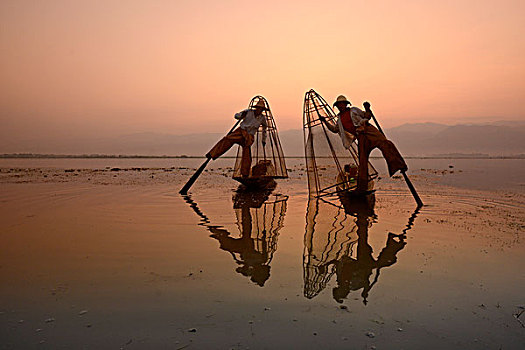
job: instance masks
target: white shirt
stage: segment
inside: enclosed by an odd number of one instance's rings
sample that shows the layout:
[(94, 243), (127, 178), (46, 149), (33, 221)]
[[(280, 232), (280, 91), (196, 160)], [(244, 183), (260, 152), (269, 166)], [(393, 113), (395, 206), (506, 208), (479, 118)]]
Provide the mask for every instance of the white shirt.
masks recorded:
[(352, 107), (354, 106), (350, 107), (350, 113), (351, 119), (355, 127), (357, 128), (364, 125), (369, 120), (365, 118), (365, 112), (358, 108), (359, 107)]
[[(352, 134), (346, 131), (345, 130), (342, 124), (341, 119), (338, 113), (337, 123), (335, 124), (328, 122), (325, 124), (328, 128), (328, 129), (334, 133), (339, 133), (342, 141), (343, 145), (346, 149), (350, 149), (351, 146), (355, 138)], [(350, 115), (352, 122), (356, 128), (364, 125), (368, 121), (365, 117), (365, 113), (360, 109), (356, 107), (350, 107)]]
[[(262, 135), (262, 142), (265, 143), (266, 141), (266, 133), (267, 125), (266, 116), (263, 114), (256, 116), (253, 109), (247, 109), (235, 114), (234, 118), (239, 120), (242, 119), (240, 126), (241, 129), (243, 129), (252, 135), (256, 135), (255, 134), (261, 125), (263, 126)], [(245, 115), (243, 119), (243, 114)]]

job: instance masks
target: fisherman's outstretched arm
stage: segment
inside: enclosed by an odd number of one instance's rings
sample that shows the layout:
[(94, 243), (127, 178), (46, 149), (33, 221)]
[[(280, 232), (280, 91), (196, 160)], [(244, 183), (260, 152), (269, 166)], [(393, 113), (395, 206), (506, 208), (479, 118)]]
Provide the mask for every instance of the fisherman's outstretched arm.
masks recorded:
[(247, 109), (243, 110), (239, 112), (234, 115), (234, 118), (238, 120), (244, 119), (246, 115), (249, 110), (250, 109)]
[(331, 132), (335, 133), (339, 133), (339, 126), (335, 123), (330, 122), (325, 118), (327, 117), (320, 116), (319, 118), (322, 122)]

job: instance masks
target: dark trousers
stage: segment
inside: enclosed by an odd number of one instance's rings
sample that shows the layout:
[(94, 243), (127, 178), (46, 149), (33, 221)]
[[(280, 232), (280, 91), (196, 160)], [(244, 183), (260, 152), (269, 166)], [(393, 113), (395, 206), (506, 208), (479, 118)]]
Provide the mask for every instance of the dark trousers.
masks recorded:
[(239, 144), (242, 148), (241, 173), (244, 176), (249, 176), (252, 159), (251, 158), (251, 146), (254, 141), (254, 136), (250, 134), (243, 129), (237, 128), (236, 130), (222, 138), (208, 153), (214, 160), (218, 158), (225, 153), (235, 144)]
[(370, 152), (376, 148), (380, 149), (387, 163), (390, 176), (394, 175), (398, 170), (407, 170), (407, 166), (403, 158), (393, 143), (387, 139), (379, 130), (372, 125), (366, 124), (364, 127), (364, 131), (360, 132), (357, 137), (358, 143), (358, 147), (359, 161), (357, 191), (366, 191), (368, 188), (368, 164)]

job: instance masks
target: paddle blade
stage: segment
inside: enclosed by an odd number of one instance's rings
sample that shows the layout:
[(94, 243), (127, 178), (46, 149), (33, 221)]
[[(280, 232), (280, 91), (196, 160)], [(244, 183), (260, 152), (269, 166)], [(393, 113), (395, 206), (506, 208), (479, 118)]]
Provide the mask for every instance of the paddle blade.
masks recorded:
[(189, 190), (194, 183), (203, 171), (211, 159), (212, 158), (208, 158), (197, 170), (179, 192), (179, 194), (184, 195), (186, 195)]

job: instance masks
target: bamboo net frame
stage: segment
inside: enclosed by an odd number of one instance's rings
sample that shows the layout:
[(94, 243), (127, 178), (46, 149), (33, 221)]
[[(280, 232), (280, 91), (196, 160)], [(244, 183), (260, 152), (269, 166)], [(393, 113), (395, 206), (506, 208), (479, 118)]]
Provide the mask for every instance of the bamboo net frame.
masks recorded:
[(355, 248), (358, 239), (354, 217), (346, 214), (344, 208), (340, 205), (334, 204), (325, 200), (311, 198), (308, 203), (304, 241), (303, 262), (304, 296), (309, 299), (313, 298), (325, 289), (335, 272), (335, 268), (333, 262), (338, 261), (344, 256), (351, 256), (355, 255)]

